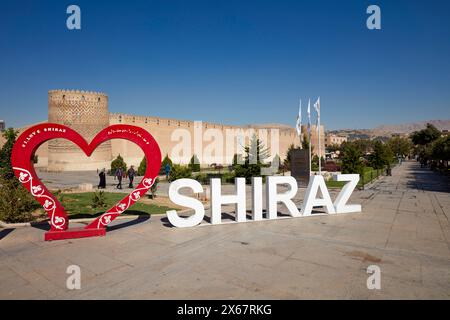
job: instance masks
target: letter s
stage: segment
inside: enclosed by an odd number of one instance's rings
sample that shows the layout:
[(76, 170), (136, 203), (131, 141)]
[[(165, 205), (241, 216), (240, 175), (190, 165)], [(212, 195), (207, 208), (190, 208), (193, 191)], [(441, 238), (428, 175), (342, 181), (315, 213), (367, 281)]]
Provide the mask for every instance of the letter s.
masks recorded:
[(201, 185), (198, 181), (191, 179), (178, 179), (171, 183), (169, 189), (169, 197), (172, 202), (178, 205), (194, 209), (195, 213), (189, 217), (183, 218), (178, 215), (176, 210), (171, 210), (166, 212), (169, 221), (173, 226), (182, 228), (187, 227), (192, 227), (199, 224), (203, 220), (205, 212), (204, 206), (199, 200), (186, 196), (179, 194), (179, 189), (186, 187), (190, 188), (196, 193), (204, 192)]

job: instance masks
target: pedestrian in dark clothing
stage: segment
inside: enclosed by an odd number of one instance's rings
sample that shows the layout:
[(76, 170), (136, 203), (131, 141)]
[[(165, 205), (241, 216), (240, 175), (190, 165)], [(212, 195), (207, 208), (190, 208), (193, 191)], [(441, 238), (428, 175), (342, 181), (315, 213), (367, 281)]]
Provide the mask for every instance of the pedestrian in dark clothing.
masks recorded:
[(129, 188), (133, 188), (133, 181), (136, 174), (135, 169), (134, 171), (134, 166), (131, 166), (127, 173), (127, 174), (129, 181)]
[(118, 180), (118, 184), (116, 186), (117, 189), (122, 189), (122, 184), (123, 170), (122, 168), (118, 168), (116, 171), (115, 176)]
[(99, 175), (99, 179), (100, 179), (98, 187), (98, 189), (105, 189), (106, 187), (106, 175), (104, 167), (100, 172)]
[(168, 180), (170, 171), (170, 166), (168, 162), (165, 167), (166, 180)]

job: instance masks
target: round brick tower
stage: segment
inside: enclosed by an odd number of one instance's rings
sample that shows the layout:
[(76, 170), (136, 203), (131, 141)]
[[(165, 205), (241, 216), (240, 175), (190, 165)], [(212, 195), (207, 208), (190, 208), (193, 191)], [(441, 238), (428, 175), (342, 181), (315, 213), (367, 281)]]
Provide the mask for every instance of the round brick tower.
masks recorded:
[[(52, 90), (48, 92), (48, 121), (52, 123), (56, 123), (65, 125), (79, 132), (89, 143), (97, 133), (109, 125), (108, 98), (106, 94), (88, 91), (70, 90)], [(49, 141), (48, 148), (48, 171), (74, 171), (95, 170), (109, 167), (112, 157), (111, 146), (111, 142), (108, 141), (98, 146), (92, 155), (88, 157), (73, 143), (64, 139), (55, 139)]]

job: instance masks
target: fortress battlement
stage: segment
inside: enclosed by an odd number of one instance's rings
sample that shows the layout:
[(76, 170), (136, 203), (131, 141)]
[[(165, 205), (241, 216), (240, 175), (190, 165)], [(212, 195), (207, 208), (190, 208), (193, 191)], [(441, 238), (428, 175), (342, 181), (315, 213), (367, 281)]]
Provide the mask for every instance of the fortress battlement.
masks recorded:
[[(188, 120), (181, 120), (173, 118), (167, 118), (151, 116), (146, 116), (136, 115), (121, 113), (110, 113), (110, 119), (115, 123), (120, 123), (140, 125), (152, 125), (170, 127), (174, 128), (178, 127), (183, 128), (194, 128), (194, 121)], [(245, 130), (252, 129), (256, 130), (261, 129), (278, 129), (281, 134), (282, 132), (284, 136), (292, 136), (297, 134), (294, 128), (290, 128), (282, 127), (280, 128), (271, 126), (265, 127), (261, 125), (244, 125), (240, 126), (236, 125), (228, 125), (220, 123), (208, 122), (202, 121), (202, 125), (203, 129), (218, 129), (222, 130), (231, 129), (240, 129)]]
[[(195, 137), (196, 121), (154, 116), (137, 115), (126, 113), (110, 113), (108, 109), (108, 95), (100, 92), (80, 90), (57, 89), (48, 91), (48, 122), (62, 124), (70, 127), (80, 133), (87, 141), (91, 141), (96, 134), (110, 125), (117, 124), (125, 124), (138, 126), (150, 132), (157, 142), (163, 155), (171, 155), (180, 143), (179, 137), (175, 133), (178, 128), (186, 130)], [(111, 161), (120, 154), (128, 165), (139, 165), (143, 156), (142, 150), (131, 142), (121, 139), (115, 139), (105, 142), (98, 146), (92, 155), (88, 157), (75, 145), (69, 141), (62, 139), (54, 139), (45, 144), (37, 153), (40, 167), (45, 167), (50, 171), (68, 171), (91, 170), (110, 167)], [(291, 145), (299, 146), (299, 138), (296, 131), (293, 127), (276, 123), (239, 125), (232, 125), (205, 121), (201, 121), (203, 135), (210, 129), (221, 131), (217, 135), (234, 141), (239, 139), (229, 137), (227, 130), (243, 130), (242, 134), (245, 136), (243, 143), (248, 143), (252, 129), (257, 136), (267, 138), (266, 145), (270, 148), (273, 137), (278, 145), (276, 152), (283, 160), (286, 156), (286, 152)], [(317, 137), (313, 137), (316, 130), (312, 130), (311, 142), (316, 151)], [(207, 138), (203, 143), (205, 147), (209, 147), (212, 142)], [(222, 160), (223, 164), (231, 163), (232, 158)], [(194, 146), (191, 140), (191, 154), (195, 153)], [(278, 130), (277, 136), (273, 136), (273, 130)], [(210, 165), (206, 161), (203, 165)], [(223, 152), (229, 152), (225, 148)]]
[(81, 90), (67, 89), (55, 89), (53, 90), (49, 90), (48, 93), (51, 94), (59, 93), (66, 94), (78, 94), (76, 95), (82, 94), (95, 95), (106, 96), (107, 98), (107, 94), (102, 92), (90, 91)]

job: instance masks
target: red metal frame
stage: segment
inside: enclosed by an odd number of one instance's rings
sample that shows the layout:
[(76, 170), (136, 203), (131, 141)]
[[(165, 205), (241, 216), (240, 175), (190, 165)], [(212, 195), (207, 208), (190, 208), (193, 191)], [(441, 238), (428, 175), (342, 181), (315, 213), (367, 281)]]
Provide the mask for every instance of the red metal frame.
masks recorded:
[[(112, 125), (99, 132), (89, 144), (79, 133), (64, 125), (50, 123), (46, 123), (30, 127), (19, 136), (13, 148), (11, 160), (15, 175), (19, 180), (42, 205), (50, 218), (51, 230), (45, 234), (45, 240), (57, 240), (105, 235), (106, 226), (122, 213), (129, 208), (145, 194), (153, 184), (159, 172), (161, 163), (161, 154), (159, 146), (150, 133), (139, 127), (128, 125)], [(60, 203), (48, 190), (38, 177), (34, 169), (33, 160), (34, 155), (39, 146), (45, 142), (57, 138), (66, 139), (76, 144), (89, 157), (97, 146), (106, 141), (113, 139), (125, 139), (135, 143), (142, 149), (147, 161), (146, 171), (142, 180), (134, 190), (111, 208), (84, 228), (68, 229), (69, 220), (64, 208)]]

